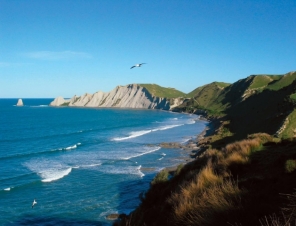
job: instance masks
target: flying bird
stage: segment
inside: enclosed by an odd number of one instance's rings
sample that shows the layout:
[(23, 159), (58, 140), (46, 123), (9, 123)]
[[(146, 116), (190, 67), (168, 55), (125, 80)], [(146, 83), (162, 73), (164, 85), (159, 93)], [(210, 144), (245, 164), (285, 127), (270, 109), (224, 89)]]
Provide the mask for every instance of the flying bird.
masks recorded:
[(37, 202), (35, 200), (35, 198), (32, 204), (32, 209), (36, 203), (37, 204)]
[(137, 64), (131, 67), (130, 69), (134, 68), (135, 67), (141, 67), (142, 64), (146, 64), (144, 63), (139, 63), (141, 64)]

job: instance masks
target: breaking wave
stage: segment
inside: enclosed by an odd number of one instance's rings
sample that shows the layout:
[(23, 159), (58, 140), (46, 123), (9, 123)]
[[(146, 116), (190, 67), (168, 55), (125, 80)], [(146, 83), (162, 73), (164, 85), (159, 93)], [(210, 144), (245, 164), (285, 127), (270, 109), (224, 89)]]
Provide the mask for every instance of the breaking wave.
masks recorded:
[(138, 157), (146, 154), (154, 152), (160, 149), (162, 147), (157, 147), (157, 148), (149, 150), (145, 152), (137, 153), (131, 156), (122, 158), (120, 159), (124, 160), (128, 160), (132, 158)]
[(130, 139), (137, 137), (142, 136), (149, 133), (159, 131), (165, 130), (180, 126), (182, 126), (185, 124), (178, 124), (176, 125), (172, 125), (162, 126), (154, 129), (146, 130), (136, 131), (129, 133), (129, 136), (125, 137), (120, 137), (114, 138), (111, 140), (116, 141), (120, 141)]
[(45, 182), (50, 182), (63, 178), (63, 177), (68, 175), (72, 171), (72, 167), (65, 169), (61, 169), (55, 170), (57, 169), (53, 169), (46, 171), (42, 172), (39, 174), (43, 179), (40, 181)]

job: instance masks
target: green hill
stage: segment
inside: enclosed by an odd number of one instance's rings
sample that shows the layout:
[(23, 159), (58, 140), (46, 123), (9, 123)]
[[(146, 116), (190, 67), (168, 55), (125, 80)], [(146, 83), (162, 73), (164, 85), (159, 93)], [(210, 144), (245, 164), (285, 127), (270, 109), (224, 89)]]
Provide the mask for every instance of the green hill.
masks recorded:
[(268, 89), (275, 90), (279, 90), (289, 85), (293, 82), (295, 81), (296, 77), (296, 72), (292, 72), (285, 74), (286, 75), (275, 77), (278, 78), (273, 81), (275, 82), (270, 83), (267, 87)]
[(173, 88), (170, 88), (162, 87), (156, 84), (138, 84), (143, 87), (144, 87), (154, 96), (161, 97), (172, 98), (183, 97), (187, 97), (187, 94), (184, 93), (180, 91)]
[(118, 225), (164, 225), (193, 225), (211, 226), (216, 225), (254, 225), (263, 226), (272, 225), (276, 226), (295, 225), (296, 219), (295, 211), (296, 195), (295, 191), (296, 185), (296, 80), (296, 73), (292, 72), (284, 75), (251, 75), (232, 84), (221, 85), (215, 82), (198, 88), (188, 94), (191, 98), (180, 106), (176, 107), (174, 111), (201, 113), (210, 120), (210, 128), (203, 139), (198, 141), (199, 152), (195, 152), (195, 159), (184, 166), (180, 165), (171, 174), (166, 170), (159, 172), (151, 183), (150, 189), (141, 196), (141, 202), (138, 208), (129, 215), (122, 218)]
[[(204, 91), (202, 90), (207, 90), (207, 89), (211, 90), (212, 89), (216, 89), (221, 90), (230, 85), (230, 83), (218, 82), (214, 82), (210, 84), (209, 84), (199, 87), (187, 94), (189, 98), (190, 97), (193, 97), (200, 96), (200, 92)], [(212, 92), (215, 93), (215, 91)]]
[(233, 136), (240, 139), (251, 133), (264, 132), (286, 137), (292, 134), (293, 126), (288, 126), (294, 123), (294, 117), (290, 116), (291, 120), (288, 120), (280, 133), (276, 131), (282, 126), (284, 121), (294, 110), (296, 98), (296, 72), (291, 72), (284, 75), (252, 75), (236, 82), (223, 88), (218, 87), (216, 83), (212, 83), (195, 89), (195, 96), (185, 103), (172, 110), (176, 111), (191, 112), (201, 111), (208, 116), (223, 117), (223, 121), (231, 121), (229, 129)]

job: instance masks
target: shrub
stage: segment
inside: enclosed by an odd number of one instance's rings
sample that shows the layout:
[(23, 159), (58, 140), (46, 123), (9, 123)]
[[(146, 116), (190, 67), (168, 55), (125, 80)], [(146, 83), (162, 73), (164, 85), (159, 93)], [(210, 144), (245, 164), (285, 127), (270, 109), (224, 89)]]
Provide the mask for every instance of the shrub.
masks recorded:
[(175, 172), (175, 175), (179, 175), (184, 165), (182, 164), (178, 165), (178, 166)]
[(285, 164), (285, 168), (286, 172), (290, 173), (294, 171), (296, 168), (296, 161), (294, 160), (287, 160)]
[(160, 171), (155, 177), (151, 183), (153, 185), (164, 182), (168, 180), (169, 173), (167, 169), (163, 169), (165, 170)]

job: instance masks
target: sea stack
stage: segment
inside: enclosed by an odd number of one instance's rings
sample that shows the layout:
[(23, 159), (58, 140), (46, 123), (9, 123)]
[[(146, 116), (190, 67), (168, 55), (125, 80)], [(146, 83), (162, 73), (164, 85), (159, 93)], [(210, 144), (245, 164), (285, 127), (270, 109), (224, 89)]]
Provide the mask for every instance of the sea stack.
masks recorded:
[(17, 106), (23, 106), (24, 105), (22, 99), (18, 99), (18, 101), (16, 105)]

